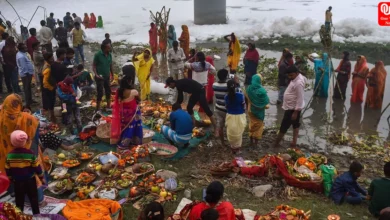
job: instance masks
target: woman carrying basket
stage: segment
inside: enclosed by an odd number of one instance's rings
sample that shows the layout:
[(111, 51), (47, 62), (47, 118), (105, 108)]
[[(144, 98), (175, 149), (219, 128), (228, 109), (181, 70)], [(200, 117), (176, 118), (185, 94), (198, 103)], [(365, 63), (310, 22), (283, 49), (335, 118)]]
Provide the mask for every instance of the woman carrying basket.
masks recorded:
[(141, 112), (138, 105), (139, 101), (139, 96), (138, 91), (134, 89), (135, 73), (135, 68), (132, 66), (130, 66), (131, 70), (128, 75), (123, 78), (120, 83), (120, 88), (117, 90), (113, 107), (112, 121), (111, 126), (111, 135), (110, 144), (118, 144), (118, 149), (123, 149), (121, 150), (129, 149), (130, 146), (142, 144), (143, 133), (141, 116)]

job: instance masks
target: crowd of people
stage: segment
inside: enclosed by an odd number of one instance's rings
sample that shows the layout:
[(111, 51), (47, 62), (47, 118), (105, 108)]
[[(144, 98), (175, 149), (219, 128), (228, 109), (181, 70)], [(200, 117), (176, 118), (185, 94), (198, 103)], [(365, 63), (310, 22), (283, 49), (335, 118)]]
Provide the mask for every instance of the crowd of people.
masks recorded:
[[(111, 133), (111, 144), (116, 145), (119, 150), (127, 149), (132, 146), (142, 144), (143, 135), (140, 102), (150, 98), (151, 88), (151, 76), (155, 61), (154, 56), (159, 52), (168, 58), (170, 76), (165, 80), (166, 87), (177, 90), (177, 98), (172, 107), (172, 112), (169, 116), (169, 125), (161, 126), (161, 132), (173, 145), (188, 147), (195, 123), (194, 107), (198, 104), (201, 112), (205, 112), (213, 126), (215, 137), (219, 137), (224, 146), (225, 131), (233, 155), (240, 154), (242, 146), (244, 130), (249, 127), (250, 145), (257, 146), (262, 137), (264, 126), (265, 112), (270, 102), (266, 89), (262, 86), (263, 76), (257, 71), (260, 58), (259, 53), (254, 43), (249, 43), (243, 59), (245, 76), (244, 82), (240, 82), (236, 74), (241, 55), (241, 47), (238, 37), (233, 33), (223, 37), (229, 42), (227, 58), (227, 68), (217, 70), (214, 66), (213, 58), (190, 48), (190, 34), (187, 26), (183, 24), (181, 36), (177, 38), (174, 26), (150, 24), (149, 37), (150, 47), (134, 55), (131, 61), (122, 67), (123, 76), (112, 104), (110, 81), (113, 77), (113, 68), (112, 43), (107, 33), (100, 49), (93, 57), (92, 70), (93, 79), (85, 68), (84, 45), (86, 35), (81, 25), (85, 28), (103, 27), (102, 17), (98, 15), (98, 22), (92, 12), (90, 18), (86, 12), (83, 20), (74, 13), (70, 16), (69, 11), (62, 21), (55, 21), (53, 12), (46, 21), (41, 21), (41, 29), (37, 32), (35, 28), (29, 29), (30, 36), (21, 38), (7, 20), (7, 31), (1, 31), (0, 56), (7, 93), (13, 93), (4, 100), (0, 114), (0, 140), (7, 145), (0, 149), (0, 171), (6, 171), (15, 182), (15, 189), (27, 188), (16, 193), (16, 205), (23, 209), (24, 193), (31, 197), (39, 198), (35, 186), (35, 173), (42, 183), (46, 181), (39, 160), (40, 156), (35, 157), (41, 150), (37, 145), (39, 139), (45, 148), (67, 148), (54, 135), (38, 125), (38, 120), (29, 114), (32, 105), (36, 102), (32, 93), (33, 78), (42, 97), (41, 103), (51, 123), (58, 123), (53, 110), (59, 98), (62, 110), (62, 123), (73, 133), (75, 124), (78, 132), (82, 130), (78, 90), (88, 93), (96, 86), (97, 97), (96, 111), (101, 111), (104, 96), (106, 103), (105, 111), (112, 112)], [(277, 147), (290, 127), (293, 127), (292, 147), (296, 147), (300, 124), (301, 112), (305, 107), (304, 92), (307, 81), (305, 76), (308, 71), (307, 59), (313, 62), (316, 75), (314, 90), (314, 96), (328, 98), (331, 73), (337, 72), (337, 83), (333, 92), (333, 98), (346, 100), (346, 90), (352, 73), (352, 95), (351, 102), (362, 103), (364, 91), (367, 85), (366, 107), (381, 109), (385, 88), (386, 71), (382, 61), (378, 61), (373, 69), (369, 71), (365, 56), (358, 56), (357, 62), (352, 72), (348, 52), (343, 52), (343, 59), (334, 71), (329, 55), (324, 52), (321, 58), (316, 57), (294, 56), (286, 47), (278, 64), (279, 74), (278, 78), (279, 92), (277, 103), (282, 105), (285, 112), (274, 146)], [(360, 163), (353, 163), (349, 171), (336, 179), (330, 194), (331, 198), (337, 203), (347, 202), (353, 204), (358, 204), (365, 200), (371, 200), (370, 211), (375, 215), (379, 215), (381, 210), (389, 206), (387, 199), (389, 182), (387, 178), (373, 181), (368, 193), (355, 182), (364, 168)], [(221, 202), (224, 190), (223, 185), (218, 182), (212, 182), (206, 191), (205, 202), (193, 204), (189, 212), (190, 219), (236, 219), (233, 207), (229, 202)], [(153, 203), (147, 207), (139, 219), (164, 219), (164, 211), (159, 204)], [(41, 199), (33, 200), (33, 214), (39, 213), (38, 203)], [(22, 91), (19, 85), (19, 77), (23, 83), (24, 105), (19, 95)], [(52, 39), (57, 40), (59, 46), (53, 54)], [(18, 162), (25, 159), (22, 168), (27, 172), (20, 172), (16, 168), (21, 166)], [(386, 177), (390, 176), (390, 163), (384, 169)], [(140, 90), (135, 89), (136, 76), (140, 85)], [(182, 105), (187, 97), (186, 111), (182, 110)], [(70, 36), (73, 47), (69, 47), (68, 40)], [(0, 92), (2, 92), (2, 80), (0, 76)], [(215, 102), (214, 111), (209, 105)]]

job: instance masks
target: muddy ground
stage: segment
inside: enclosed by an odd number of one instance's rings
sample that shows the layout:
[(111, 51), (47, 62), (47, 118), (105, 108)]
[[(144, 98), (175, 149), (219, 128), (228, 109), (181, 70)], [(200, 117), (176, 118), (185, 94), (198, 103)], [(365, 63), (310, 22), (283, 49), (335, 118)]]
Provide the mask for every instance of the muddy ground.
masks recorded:
[[(287, 204), (305, 210), (312, 210), (312, 219), (325, 219), (330, 214), (338, 213), (343, 219), (347, 218), (356, 219), (372, 219), (367, 209), (368, 205), (354, 206), (345, 205), (336, 206), (322, 195), (311, 193), (307, 191), (288, 187), (283, 180), (268, 178), (251, 179), (238, 175), (234, 175), (224, 178), (217, 178), (209, 175), (209, 167), (222, 162), (229, 162), (233, 160), (234, 156), (227, 145), (227, 139), (223, 145), (212, 137), (199, 146), (183, 159), (176, 161), (167, 161), (152, 157), (152, 162), (157, 169), (167, 169), (177, 172), (180, 180), (191, 190), (193, 199), (201, 199), (202, 189), (215, 179), (222, 181), (226, 187), (225, 198), (233, 203), (234, 207), (251, 209), (263, 214), (270, 212), (277, 204)], [(383, 163), (389, 159), (388, 149), (385, 141), (389, 133), (386, 120), (388, 113), (384, 114), (380, 122), (377, 126), (378, 111), (363, 110), (363, 106), (350, 106), (349, 101), (332, 103), (332, 107), (329, 100), (319, 99), (314, 99), (303, 117), (299, 140), (300, 148), (306, 152), (319, 152), (331, 159), (339, 171), (345, 171), (353, 160), (358, 160), (364, 164), (366, 169), (360, 182), (367, 187), (373, 178), (382, 176)], [(283, 153), (288, 148), (292, 133), (287, 134), (281, 148), (272, 148), (277, 131), (283, 115), (283, 110), (275, 104), (277, 93), (273, 87), (266, 87), (272, 103), (271, 108), (266, 113), (266, 128), (259, 146), (250, 146), (247, 131), (243, 135), (243, 157), (248, 160), (257, 160), (267, 154)], [(114, 43), (115, 73), (119, 73), (123, 63), (130, 58), (135, 50), (140, 50), (140, 46), (129, 45), (122, 43)], [(215, 60), (216, 69), (226, 67), (226, 44), (197, 44), (197, 48), (213, 48), (207, 54), (218, 54), (222, 60)], [(168, 64), (158, 55), (153, 77), (156, 81), (163, 82), (168, 74)], [(249, 191), (254, 185), (271, 184), (275, 187), (263, 198), (256, 198)], [(100, 48), (96, 43), (85, 46), (86, 60), (86, 68), (91, 69), (93, 54)], [(139, 212), (133, 208), (131, 204), (125, 204), (124, 208), (126, 219), (135, 219)], [(179, 192), (178, 201), (165, 203), (166, 213), (173, 213), (183, 195)], [(269, 57), (279, 58), (281, 53), (263, 50), (260, 46), (260, 54)], [(305, 100), (308, 104), (312, 94), (312, 89), (305, 92)], [(385, 96), (384, 106), (389, 102), (389, 96)], [(90, 111), (82, 111), (83, 116), (88, 116)], [(340, 146), (340, 133), (344, 135)], [(34, 105), (34, 110), (38, 109), (40, 105)], [(347, 98), (351, 94), (349, 88)], [(331, 108), (335, 112), (329, 113)], [(336, 64), (339, 60), (333, 60)]]

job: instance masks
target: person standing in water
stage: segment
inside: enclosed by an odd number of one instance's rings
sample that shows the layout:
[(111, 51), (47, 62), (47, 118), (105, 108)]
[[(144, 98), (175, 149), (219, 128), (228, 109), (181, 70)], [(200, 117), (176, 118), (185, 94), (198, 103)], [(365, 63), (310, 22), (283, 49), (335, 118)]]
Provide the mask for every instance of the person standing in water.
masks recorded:
[(335, 72), (337, 72), (337, 84), (334, 89), (334, 93), (333, 98), (345, 100), (346, 98), (346, 91), (350, 77), (351, 77), (351, 63), (349, 59), (349, 52), (345, 51), (343, 53), (343, 58), (340, 63)]
[(151, 27), (149, 31), (149, 42), (152, 53), (152, 55), (153, 55), (157, 54), (158, 48), (158, 39), (157, 41), (158, 35), (158, 31), (156, 25), (153, 23), (151, 23), (150, 26)]
[(293, 131), (293, 140), (290, 147), (295, 147), (297, 143), (298, 133), (299, 135), (300, 120), (301, 112), (305, 105), (304, 96), (304, 90), (307, 79), (303, 75), (299, 73), (299, 71), (297, 67), (293, 65), (288, 68), (286, 72), (290, 82), (284, 94), (283, 105), (283, 109), (285, 110), (284, 115), (277, 138), (275, 143), (275, 147), (278, 147), (280, 142), (283, 138), (287, 131), (292, 125), (294, 130)]
[(333, 25), (332, 18), (332, 14), (331, 9), (332, 11), (332, 6), (328, 6), (330, 7), (326, 10), (325, 15), (325, 27), (328, 32), (330, 32), (331, 25), (332, 27)]

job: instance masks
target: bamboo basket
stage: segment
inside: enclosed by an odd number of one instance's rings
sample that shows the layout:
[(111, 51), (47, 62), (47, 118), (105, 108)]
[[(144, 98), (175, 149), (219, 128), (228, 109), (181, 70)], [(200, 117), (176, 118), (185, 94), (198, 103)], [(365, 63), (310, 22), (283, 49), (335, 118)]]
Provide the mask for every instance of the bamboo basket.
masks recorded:
[(150, 133), (149, 136), (150, 137), (143, 137), (142, 143), (145, 144), (149, 143), (151, 142), (153, 137), (155, 134), (155, 132), (149, 129), (143, 129), (143, 136), (145, 136), (145, 134)]
[(106, 124), (101, 124), (97, 126), (96, 135), (100, 140), (106, 143), (110, 143), (111, 127), (111, 123), (104, 123)]

